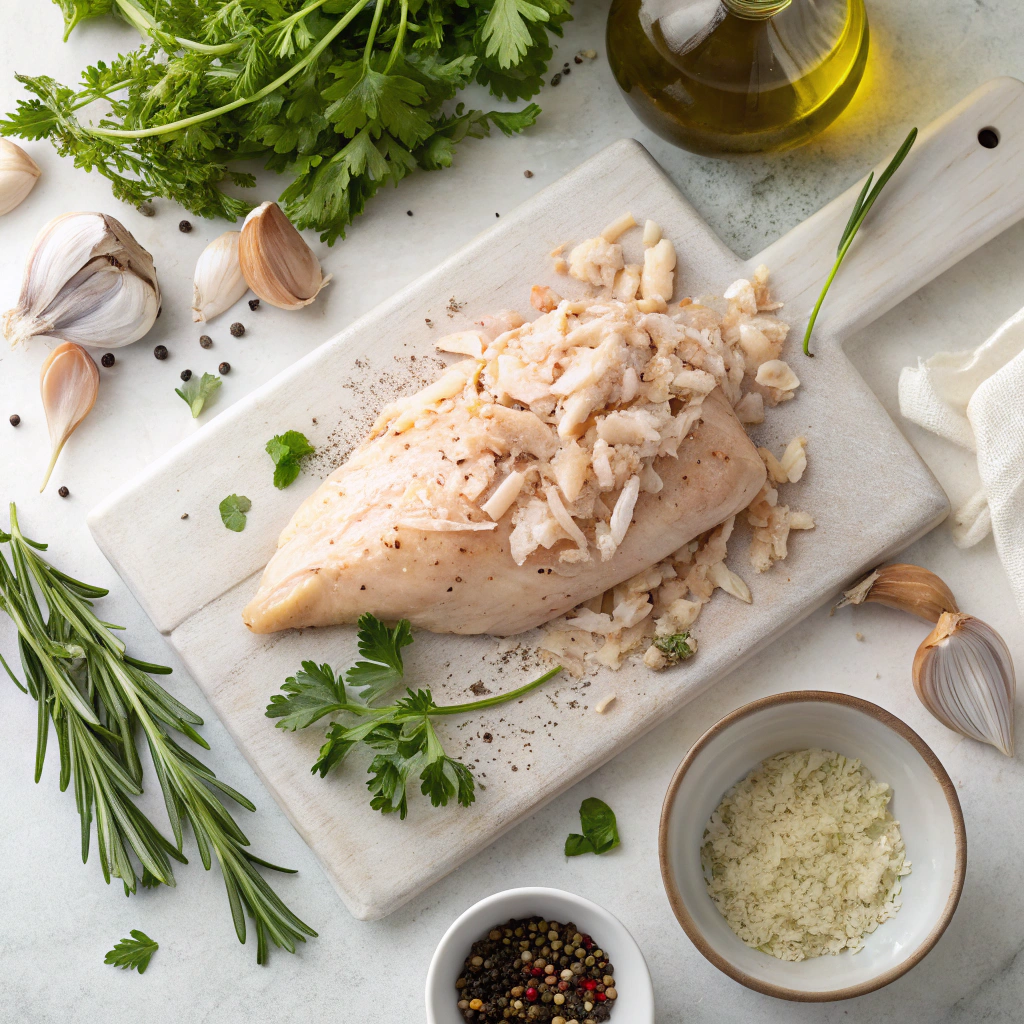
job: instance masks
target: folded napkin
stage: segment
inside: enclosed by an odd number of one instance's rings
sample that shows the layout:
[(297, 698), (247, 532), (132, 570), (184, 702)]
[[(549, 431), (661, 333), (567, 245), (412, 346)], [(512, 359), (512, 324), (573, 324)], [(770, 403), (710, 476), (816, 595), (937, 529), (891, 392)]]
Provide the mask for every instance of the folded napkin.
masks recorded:
[(976, 453), (982, 490), (953, 513), (953, 538), (959, 547), (971, 547), (992, 532), (1021, 614), (1024, 618), (1024, 308), (974, 351), (941, 353), (902, 370), (899, 382), (900, 412), (916, 424)]

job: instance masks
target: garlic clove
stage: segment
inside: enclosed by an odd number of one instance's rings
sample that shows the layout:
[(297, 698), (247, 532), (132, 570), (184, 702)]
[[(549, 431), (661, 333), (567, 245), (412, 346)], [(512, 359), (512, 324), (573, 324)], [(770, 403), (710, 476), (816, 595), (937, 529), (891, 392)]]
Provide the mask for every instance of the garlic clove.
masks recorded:
[(248, 287), (242, 274), (239, 258), (239, 240), (242, 234), (237, 231), (227, 231), (209, 243), (198, 260), (195, 272), (192, 310), (195, 323), (209, 321), (229, 308), (246, 294)]
[(860, 581), (857, 585), (844, 593), (844, 598), (834, 610), (850, 605), (873, 602), (907, 612), (932, 623), (938, 622), (941, 615), (947, 612), (958, 612), (957, 603), (948, 586), (934, 573), (921, 567), (908, 564), (894, 564), (879, 568)]
[(154, 323), (160, 307), (160, 291), (151, 256), (115, 218), (99, 213), (71, 213), (55, 218), (45, 226), (35, 240), (27, 262), (18, 305), (4, 315), (4, 334), (15, 345), (36, 335), (46, 334), (64, 341), (106, 348), (126, 346), (146, 334)]
[(1013, 756), (1014, 732), (1015, 672), (1008, 648), (997, 632), (979, 619), (959, 612), (944, 612), (933, 631), (920, 646), (914, 660), (913, 675), (915, 689), (924, 706), (947, 727), (965, 736), (992, 745), (1009, 757)]
[(243, 225), (239, 246), (239, 257), (242, 273), (249, 288), (262, 300), (279, 308), (294, 310), (309, 304), (331, 279), (331, 275), (324, 276), (316, 256), (276, 203), (265, 202), (248, 214)]
[(40, 168), (21, 147), (6, 139), (0, 137), (0, 217), (14, 209), (24, 200), (35, 185), (41, 174)]
[(44, 490), (63, 447), (67, 440), (93, 407), (99, 390), (99, 373), (95, 363), (85, 350), (77, 344), (65, 342), (52, 351), (42, 365), (40, 377), (40, 391), (51, 440), (52, 454), (40, 491)]

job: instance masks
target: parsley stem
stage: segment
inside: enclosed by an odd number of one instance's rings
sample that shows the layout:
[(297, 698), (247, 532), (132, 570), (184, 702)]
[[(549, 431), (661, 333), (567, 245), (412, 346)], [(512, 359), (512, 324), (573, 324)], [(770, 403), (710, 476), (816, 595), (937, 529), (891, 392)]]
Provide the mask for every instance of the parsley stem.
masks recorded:
[(128, 130), (93, 127), (83, 128), (90, 134), (103, 137), (134, 139), (168, 134), (212, 119), (259, 100), (273, 92), (314, 61), (363, 9), (371, 0), (357, 0), (357, 2), (303, 58), (280, 76), (250, 96), (242, 97), (222, 106), (176, 121), (143, 129)]
[(367, 40), (365, 47), (363, 60), (366, 67), (369, 67), (370, 59), (380, 20), (386, 0), (376, 0), (376, 4)]
[(508, 702), (519, 697), (544, 684), (562, 671), (562, 666), (558, 666), (535, 680), (511, 692), (495, 695), (476, 702), (438, 707), (431, 710), (430, 716), (451, 715), (457, 715), (469, 713)]
[[(114, 0), (127, 20), (143, 35), (156, 40), (157, 36), (158, 23), (146, 12), (128, 0)], [(173, 36), (174, 40), (184, 48), (210, 55), (221, 55), (230, 53), (240, 48), (243, 44), (239, 41), (221, 44), (208, 44), (197, 42), (183, 37)]]
[(393, 45), (384, 73), (389, 74), (394, 64), (403, 51), (404, 45), (404, 39), (408, 22), (408, 0), (401, 0), (401, 18), (394, 45)]

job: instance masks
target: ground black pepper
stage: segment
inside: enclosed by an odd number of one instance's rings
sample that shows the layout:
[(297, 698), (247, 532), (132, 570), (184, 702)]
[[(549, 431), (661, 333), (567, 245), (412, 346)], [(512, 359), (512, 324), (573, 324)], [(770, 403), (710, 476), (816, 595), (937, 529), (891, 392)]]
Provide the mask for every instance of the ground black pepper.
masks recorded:
[(113, 353), (107, 352), (101, 358), (101, 365), (107, 368), (114, 366), (115, 362), (115, 357)]
[(562, 924), (536, 917), (511, 921), (490, 930), (485, 938), (473, 943), (456, 984), (459, 1011), (465, 1021), (492, 1024), (508, 1021), (596, 1024), (609, 1020), (617, 993), (614, 981), (614, 969), (589, 935), (581, 934), (572, 923)]

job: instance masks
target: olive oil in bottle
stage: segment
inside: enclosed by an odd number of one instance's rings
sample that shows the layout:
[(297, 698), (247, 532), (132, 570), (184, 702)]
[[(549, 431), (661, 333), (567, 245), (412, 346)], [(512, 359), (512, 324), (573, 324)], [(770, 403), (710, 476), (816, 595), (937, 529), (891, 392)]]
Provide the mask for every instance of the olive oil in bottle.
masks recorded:
[(798, 146), (831, 123), (848, 104), (861, 80), (868, 53), (869, 37), (864, 0), (613, 0), (607, 26), (607, 49), (610, 65), (630, 107), (650, 128), (673, 143), (696, 152), (710, 154), (778, 150)]

